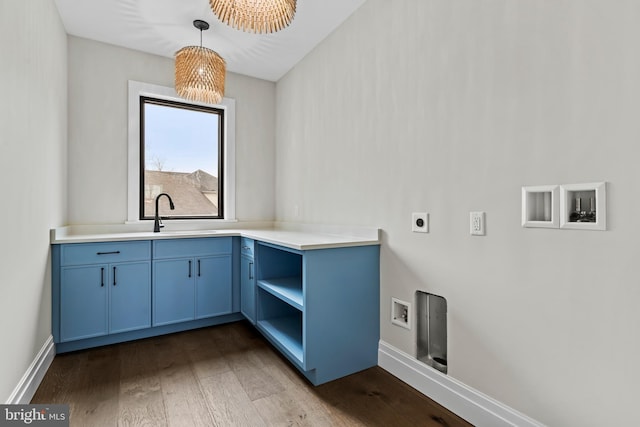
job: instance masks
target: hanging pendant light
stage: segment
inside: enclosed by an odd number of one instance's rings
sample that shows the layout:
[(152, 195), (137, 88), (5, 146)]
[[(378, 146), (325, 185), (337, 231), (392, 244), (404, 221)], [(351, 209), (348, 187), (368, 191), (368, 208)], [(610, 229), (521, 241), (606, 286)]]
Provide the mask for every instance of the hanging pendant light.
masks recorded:
[(288, 26), (293, 19), (296, 9), (296, 0), (209, 0), (212, 9), (221, 21), (237, 29), (250, 32), (259, 33), (272, 33), (280, 30)]
[(193, 24), (200, 32), (200, 46), (186, 46), (175, 53), (175, 90), (179, 96), (189, 100), (213, 104), (219, 103), (224, 95), (226, 64), (223, 58), (214, 51), (202, 46), (202, 31), (209, 29), (209, 24), (201, 20), (194, 20)]

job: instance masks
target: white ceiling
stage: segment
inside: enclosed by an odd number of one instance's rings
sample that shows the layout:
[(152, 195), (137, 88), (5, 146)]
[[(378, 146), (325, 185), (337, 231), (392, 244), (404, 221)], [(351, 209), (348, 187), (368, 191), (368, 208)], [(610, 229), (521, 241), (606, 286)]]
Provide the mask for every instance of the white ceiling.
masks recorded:
[(236, 30), (219, 21), (210, 8), (208, 0), (54, 0), (68, 34), (172, 58), (177, 50), (188, 45), (200, 45), (199, 31), (191, 25), (194, 19), (206, 20), (212, 27), (203, 33), (203, 45), (216, 51), (226, 60), (228, 71), (272, 81), (278, 80), (359, 7), (363, 4), (366, 0), (297, 0), (297, 10), (291, 26), (276, 33), (259, 35)]

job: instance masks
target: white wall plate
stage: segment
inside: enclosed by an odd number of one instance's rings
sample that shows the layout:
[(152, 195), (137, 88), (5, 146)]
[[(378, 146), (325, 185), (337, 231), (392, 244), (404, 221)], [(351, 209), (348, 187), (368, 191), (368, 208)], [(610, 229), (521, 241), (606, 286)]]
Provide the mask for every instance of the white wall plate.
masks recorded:
[(429, 220), (429, 214), (425, 212), (418, 212), (416, 213), (412, 213), (412, 232), (428, 233), (429, 229), (428, 218)]
[(393, 297), (392, 296), (391, 303), (391, 323), (395, 325), (400, 326), (406, 329), (411, 329), (411, 304)]
[(560, 185), (560, 228), (567, 229), (597, 230), (602, 231), (606, 230), (606, 182), (595, 182), (597, 183), (574, 184)]
[(486, 233), (486, 226), (485, 228), (486, 217), (485, 212), (470, 212), (470, 234), (476, 236), (484, 236)]
[(522, 187), (522, 226), (529, 228), (558, 228), (560, 223), (559, 218), (559, 185), (542, 185), (540, 186), (526, 186)]

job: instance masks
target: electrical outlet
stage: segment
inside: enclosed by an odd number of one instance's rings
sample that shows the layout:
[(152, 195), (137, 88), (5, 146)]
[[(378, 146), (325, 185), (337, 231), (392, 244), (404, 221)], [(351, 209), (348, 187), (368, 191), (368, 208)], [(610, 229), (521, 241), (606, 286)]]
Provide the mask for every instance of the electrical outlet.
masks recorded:
[(470, 212), (470, 235), (477, 235), (481, 236), (485, 235), (485, 212)]
[(410, 303), (400, 300), (396, 298), (392, 298), (391, 305), (391, 323), (400, 326), (407, 329), (411, 329), (411, 307)]
[(412, 213), (412, 232), (418, 232), (427, 233), (429, 229), (428, 220), (429, 214), (425, 212), (420, 212), (418, 213)]

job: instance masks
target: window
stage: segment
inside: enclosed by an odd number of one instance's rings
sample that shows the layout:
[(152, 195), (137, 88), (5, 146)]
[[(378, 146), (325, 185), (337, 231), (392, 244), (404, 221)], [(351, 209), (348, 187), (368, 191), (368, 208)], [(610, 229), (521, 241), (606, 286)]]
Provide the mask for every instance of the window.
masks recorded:
[(163, 192), (171, 195), (176, 210), (169, 210), (167, 198), (160, 198), (160, 214), (176, 221), (205, 221), (235, 220), (235, 101), (225, 97), (218, 106), (191, 102), (178, 97), (173, 88), (137, 82), (129, 80), (128, 179), (127, 223), (153, 219), (155, 211), (155, 198)]
[(155, 211), (155, 199), (159, 194), (166, 193), (170, 195), (175, 205), (175, 210), (169, 210), (167, 199), (162, 198), (159, 205), (161, 215), (173, 218), (223, 218), (224, 207), (223, 190), (223, 136), (224, 110), (218, 108), (201, 106), (140, 96), (140, 219), (153, 219)]

